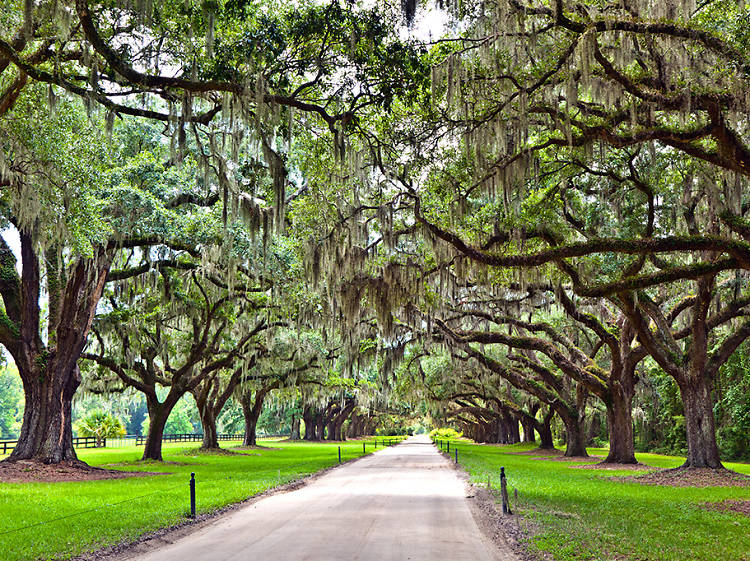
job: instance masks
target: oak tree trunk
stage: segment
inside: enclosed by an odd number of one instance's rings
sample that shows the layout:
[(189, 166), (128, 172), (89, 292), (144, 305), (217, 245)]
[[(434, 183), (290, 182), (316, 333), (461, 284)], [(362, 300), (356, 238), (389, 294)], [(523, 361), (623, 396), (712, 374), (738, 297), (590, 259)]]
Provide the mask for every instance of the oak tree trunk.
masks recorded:
[(508, 425), (508, 443), (513, 444), (520, 442), (521, 440), (519, 429), (519, 424), (517, 419), (510, 417)]
[(315, 424), (314, 441), (321, 441), (324, 439), (325, 433), (326, 416), (322, 413), (320, 413), (315, 420)]
[(144, 460), (149, 460), (162, 461), (162, 445), (164, 432), (167, 421), (176, 401), (173, 403), (169, 402), (159, 403), (148, 403), (152, 400), (147, 400), (148, 411), (149, 415), (149, 428), (142, 458)]
[(292, 440), (300, 440), (300, 420), (298, 416), (294, 415), (292, 419), (290, 438)]
[(720, 458), (716, 438), (712, 396), (708, 381), (701, 373), (691, 372), (680, 381), (679, 385), (684, 408), (688, 452), (684, 467), (723, 468)]
[(569, 417), (563, 419), (566, 430), (566, 447), (565, 456), (570, 457), (584, 457), (588, 456), (586, 449), (586, 438), (584, 418), (580, 417), (577, 418)]
[(305, 427), (304, 440), (309, 441), (315, 441), (316, 423), (316, 418), (314, 410), (311, 406), (306, 405), (303, 410), (303, 415), (302, 415)]
[(42, 327), (39, 304), (42, 278), (38, 248), (31, 233), (20, 229), (22, 275), (16, 274), (16, 258), (4, 240), (0, 239), (0, 290), (4, 307), (5, 322), (0, 332), (1, 343), (12, 356), (24, 386), (25, 406), (19, 441), (7, 461), (33, 460), (51, 464), (65, 461), (78, 462), (72, 442), (72, 399), (81, 381), (77, 362), (84, 348), (96, 307), (102, 293), (112, 256), (101, 250), (92, 258), (78, 258), (63, 276), (55, 264), (47, 263), (48, 298), (49, 310), (47, 329), (49, 347), (45, 346), (41, 336)]
[(212, 407), (207, 406), (203, 408), (199, 408), (200, 419), (203, 430), (203, 436), (201, 448), (207, 450), (219, 448), (218, 434), (216, 424), (216, 416)]
[(26, 370), (20, 365), (19, 370), (23, 383), (25, 399), (25, 406), (22, 427), (17, 445), (7, 461), (26, 460), (34, 460), (49, 464), (67, 461), (78, 462), (72, 439), (71, 406), (73, 396), (82, 380), (77, 365), (72, 370), (67, 368), (66, 361), (58, 361), (51, 356), (46, 365), (41, 360), (37, 360), (34, 368)]
[(534, 425), (532, 421), (528, 419), (525, 419), (520, 422), (523, 428), (523, 443), (531, 443), (535, 442), (535, 434)]
[(619, 384), (613, 384), (611, 395), (611, 401), (606, 405), (610, 450), (604, 462), (630, 464), (636, 464), (632, 418), (632, 393), (622, 390)]
[(551, 426), (551, 416), (547, 419), (546, 417), (545, 419), (538, 428), (540, 440), (539, 449), (554, 449), (554, 441)]
[(243, 446), (257, 446), (257, 419), (251, 415), (246, 415), (244, 418), (244, 427)]
[(245, 428), (243, 440), (243, 446), (257, 446), (257, 423), (260, 416), (267, 391), (261, 390), (256, 390), (253, 397), (253, 392), (248, 391), (243, 394), (241, 401), (244, 419)]

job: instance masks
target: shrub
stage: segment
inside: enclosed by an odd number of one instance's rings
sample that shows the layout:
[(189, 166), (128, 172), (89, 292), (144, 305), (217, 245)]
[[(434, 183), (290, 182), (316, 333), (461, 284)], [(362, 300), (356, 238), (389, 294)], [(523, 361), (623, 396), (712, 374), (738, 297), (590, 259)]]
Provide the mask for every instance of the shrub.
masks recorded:
[(123, 423), (118, 419), (110, 414), (98, 410), (92, 412), (86, 417), (76, 422), (76, 429), (79, 436), (96, 438), (96, 446), (101, 447), (105, 439), (119, 437), (125, 435), (125, 429)]
[(462, 437), (464, 433), (459, 432), (452, 428), (437, 428), (432, 430), (429, 434), (430, 437), (434, 439), (453, 439)]

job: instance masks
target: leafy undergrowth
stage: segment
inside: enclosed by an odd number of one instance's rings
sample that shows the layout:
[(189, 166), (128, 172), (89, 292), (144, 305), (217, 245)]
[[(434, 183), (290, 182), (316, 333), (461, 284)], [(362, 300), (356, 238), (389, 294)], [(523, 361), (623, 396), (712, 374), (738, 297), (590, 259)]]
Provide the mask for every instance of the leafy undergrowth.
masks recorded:
[[(706, 509), (706, 503), (750, 499), (750, 487), (680, 487), (645, 485), (617, 477), (634, 475), (628, 470), (571, 469), (572, 465), (582, 464), (538, 459), (529, 454), (517, 454), (534, 448), (529, 445), (496, 446), (478, 445), (460, 441), (452, 444), (452, 449), (458, 446), (460, 462), (476, 484), (486, 484), (489, 475), (494, 489), (499, 486), (500, 466), (505, 467), (511, 502), (514, 503), (514, 489), (518, 490), (518, 505), (513, 504), (522, 516), (534, 521), (538, 531), (529, 544), (531, 548), (550, 553), (556, 560), (705, 561), (750, 561), (750, 518), (731, 509)], [(677, 468), (685, 458), (647, 454), (636, 454), (639, 461), (652, 467)], [(750, 464), (725, 463), (726, 468), (750, 475)], [(606, 455), (606, 449), (588, 449), (591, 454)]]
[[(7, 561), (25, 561), (41, 559), (65, 559), (109, 545), (133, 540), (144, 533), (185, 521), (189, 510), (189, 480), (191, 471), (196, 473), (197, 513), (207, 513), (338, 463), (338, 446), (341, 446), (343, 462), (362, 455), (362, 441), (319, 443), (263, 441), (259, 447), (233, 454), (199, 453), (195, 443), (164, 444), (164, 463), (138, 461), (143, 449), (133, 446), (111, 449), (79, 450), (79, 457), (91, 465), (123, 470), (166, 473), (161, 475), (111, 480), (47, 483), (0, 483), (0, 559)], [(230, 450), (238, 443), (224, 442), (222, 446)], [(367, 446), (367, 454), (374, 450), (371, 440)]]

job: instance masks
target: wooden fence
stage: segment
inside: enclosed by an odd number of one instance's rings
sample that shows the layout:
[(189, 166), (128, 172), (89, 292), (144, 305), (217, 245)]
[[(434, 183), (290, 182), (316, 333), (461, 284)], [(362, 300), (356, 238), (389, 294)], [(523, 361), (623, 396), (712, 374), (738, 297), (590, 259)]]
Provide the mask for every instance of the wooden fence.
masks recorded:
[[(203, 440), (203, 434), (190, 434), (186, 433), (184, 434), (165, 434), (162, 438), (162, 442), (198, 442)], [(243, 433), (238, 433), (236, 434), (219, 434), (216, 438), (220, 441), (243, 440)], [(147, 437), (145, 436), (135, 436), (135, 444), (138, 446), (145, 445)]]
[[(75, 448), (97, 448), (97, 438), (93, 437), (73, 437), (73, 444)], [(12, 440), (8, 441), (0, 441), (0, 455), (8, 455), (16, 446), (19, 440)], [(103, 446), (106, 447), (106, 439), (102, 439)]]

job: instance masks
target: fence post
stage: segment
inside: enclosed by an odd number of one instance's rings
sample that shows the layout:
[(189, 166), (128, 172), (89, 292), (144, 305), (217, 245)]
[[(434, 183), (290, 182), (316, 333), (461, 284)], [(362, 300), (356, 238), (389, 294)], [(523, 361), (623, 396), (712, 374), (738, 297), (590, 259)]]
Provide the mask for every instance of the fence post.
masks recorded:
[(458, 464), (458, 449), (454, 447), (455, 457), (455, 463)]
[(450, 441), (447, 441), (447, 453), (450, 454)]
[(191, 477), (189, 485), (190, 489), (190, 498), (191, 518), (195, 519), (196, 515), (196, 502), (195, 479), (195, 472), (191, 473)]
[(342, 447), (338, 446), (338, 462), (341, 463), (341, 448)]
[(366, 452), (366, 444), (363, 440), (363, 454), (367, 453)]
[(512, 514), (509, 503), (507, 489), (507, 485), (505, 473), (505, 468), (501, 466), (501, 492), (502, 508), (503, 514)]

